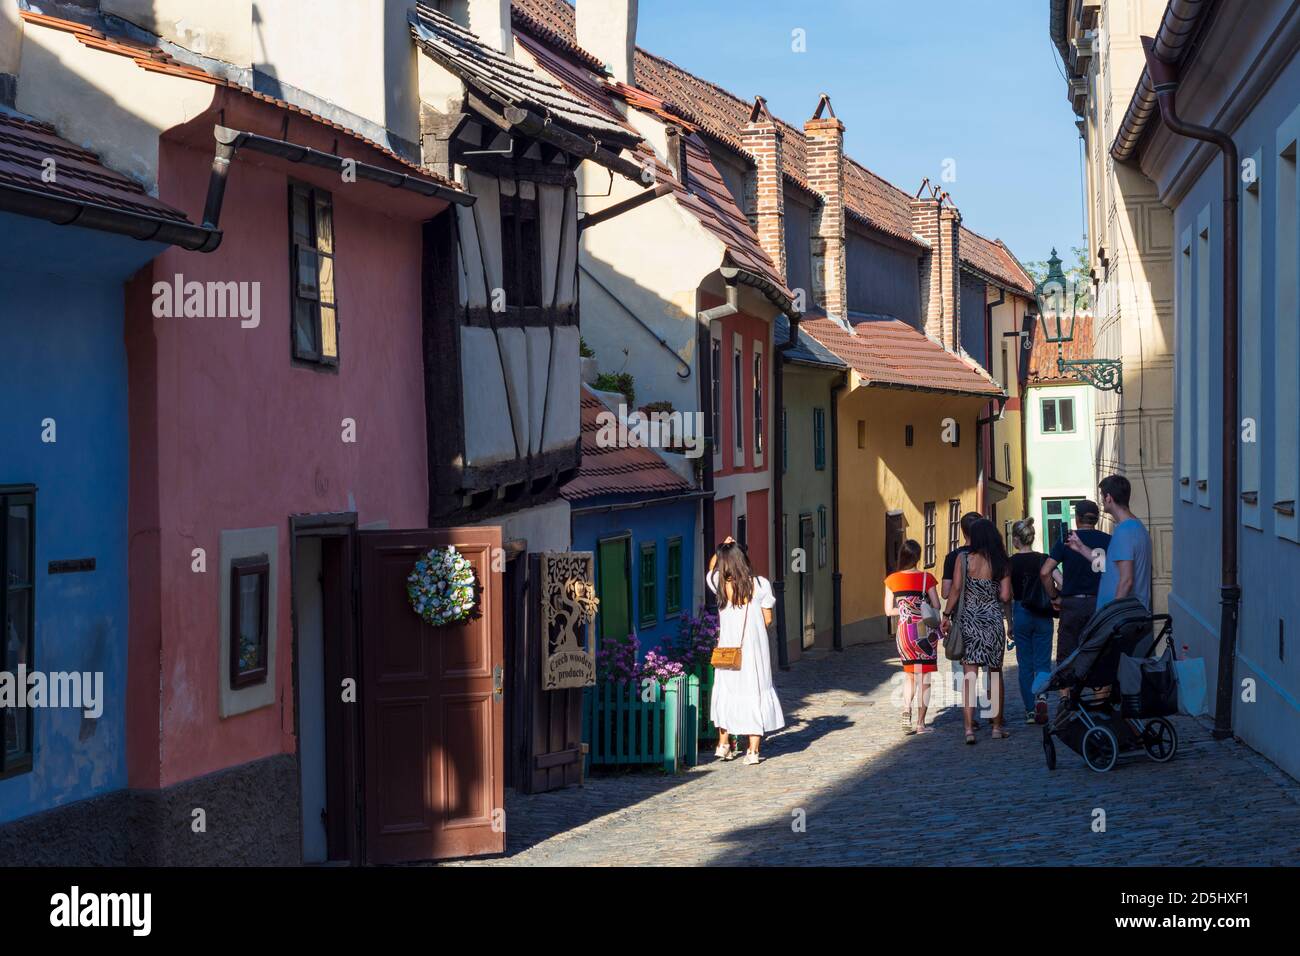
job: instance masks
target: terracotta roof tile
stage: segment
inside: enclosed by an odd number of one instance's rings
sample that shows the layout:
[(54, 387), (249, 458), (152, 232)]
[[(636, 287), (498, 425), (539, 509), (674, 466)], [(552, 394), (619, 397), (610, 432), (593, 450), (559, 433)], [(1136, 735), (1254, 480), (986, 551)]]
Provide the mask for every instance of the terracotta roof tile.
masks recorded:
[(610, 495), (651, 494), (679, 494), (691, 491), (693, 487), (666, 463), (655, 450), (641, 447), (606, 447), (597, 441), (601, 426), (600, 416), (603, 411), (614, 415), (592, 391), (583, 385), (580, 402), (582, 459), (578, 475), (562, 488), (561, 496), (572, 501)]
[[(701, 131), (752, 161), (741, 137), (753, 104), (669, 61), (638, 47), (634, 56), (634, 76), (637, 87), (661, 100), (667, 110), (694, 123)], [(905, 242), (924, 247), (912, 228), (910, 195), (846, 155), (845, 172), (845, 209), (850, 218)], [(513, 0), (515, 24), (543, 40), (596, 60), (576, 43), (575, 8), (566, 0)], [(802, 129), (776, 118), (776, 123), (784, 134), (783, 157), (784, 174), (798, 187), (815, 194), (809, 183), (806, 162), (806, 140)], [(1003, 246), (1002, 253), (989, 256), (981, 248), (972, 253), (971, 263), (994, 279), (1018, 289), (1015, 260)], [(996, 272), (983, 268), (996, 264)]]
[[(0, 111), (0, 186), (10, 186), (80, 202), (92, 203), (122, 211), (167, 219), (183, 223), (190, 221), (183, 213), (150, 196), (140, 184), (103, 166), (96, 155), (59, 137), (51, 126)], [(46, 159), (54, 160), (55, 178), (49, 182), (43, 180)]]
[[(1070, 372), (1062, 376), (1057, 369), (1058, 345), (1045, 341), (1041, 323), (1035, 322), (1030, 334), (1032, 345), (1029, 358), (1027, 380), (1028, 385), (1073, 384), (1082, 381)], [(1093, 358), (1093, 318), (1090, 314), (1076, 317), (1073, 340), (1060, 344), (1060, 356), (1067, 360), (1086, 359)]]
[(90, 48), (130, 58), (142, 69), (229, 88), (344, 133), (405, 167), (410, 174), (418, 175), (447, 188), (460, 190), (459, 185), (401, 156), (385, 146), (362, 135), (352, 129), (282, 99), (265, 94), (194, 66), (180, 62), (162, 50), (125, 37), (109, 36), (84, 24), (27, 10), (20, 10), (21, 17), (29, 23), (73, 34), (82, 44)]
[(847, 330), (836, 321), (822, 317), (804, 319), (800, 327), (847, 363), (870, 385), (993, 397), (1004, 395), (1002, 388), (971, 360), (947, 351), (911, 326), (895, 318), (883, 316), (853, 316), (852, 331)]
[[(658, 160), (650, 146), (642, 141), (635, 149), (637, 162), (654, 168), (657, 183), (672, 186), (675, 199), (724, 245), (733, 264), (763, 277), (781, 294), (788, 298), (793, 297), (771, 259), (761, 247), (748, 219), (739, 208), (712, 160), (706, 146), (688, 122), (685, 140), (686, 168), (685, 183), (679, 182), (667, 167)], [(521, 35), (518, 42), (536, 58), (539, 66), (556, 78), (565, 88), (604, 115), (625, 125), (630, 133), (634, 132), (613, 105), (613, 98), (626, 99), (638, 108), (662, 114), (665, 106), (651, 94), (618, 84), (607, 83), (580, 63), (526, 35)]]
[(1017, 260), (1000, 240), (991, 240), (962, 226), (960, 244), (963, 261), (979, 272), (1014, 291), (1032, 297), (1034, 292), (1034, 282)]

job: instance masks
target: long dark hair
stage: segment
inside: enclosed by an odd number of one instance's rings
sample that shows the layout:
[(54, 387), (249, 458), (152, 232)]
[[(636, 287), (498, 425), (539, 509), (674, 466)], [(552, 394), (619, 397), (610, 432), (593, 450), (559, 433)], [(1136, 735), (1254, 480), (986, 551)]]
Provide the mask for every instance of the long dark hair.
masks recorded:
[[(720, 608), (731, 606), (742, 606), (748, 604), (753, 595), (754, 585), (754, 574), (745, 552), (739, 544), (733, 542), (721, 545), (716, 552), (717, 561), (715, 567), (718, 575), (717, 596)], [(732, 594), (729, 600), (726, 584), (730, 583)]]
[(970, 552), (981, 555), (989, 564), (992, 580), (1001, 580), (1009, 571), (1009, 559), (1001, 535), (993, 522), (985, 517), (973, 524), (969, 532)]

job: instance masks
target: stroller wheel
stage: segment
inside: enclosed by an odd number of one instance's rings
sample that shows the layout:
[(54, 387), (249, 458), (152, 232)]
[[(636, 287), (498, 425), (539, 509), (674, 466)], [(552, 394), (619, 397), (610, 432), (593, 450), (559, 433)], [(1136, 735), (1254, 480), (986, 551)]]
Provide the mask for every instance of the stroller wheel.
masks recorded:
[(1092, 771), (1102, 773), (1109, 771), (1117, 761), (1119, 746), (1115, 734), (1105, 726), (1098, 725), (1088, 729), (1081, 742), (1081, 753), (1085, 762)]
[(1055, 770), (1057, 761), (1056, 748), (1050, 731), (1048, 727), (1044, 727), (1043, 734), (1043, 746), (1047, 768), (1051, 771)]
[(1166, 762), (1172, 759), (1177, 752), (1178, 742), (1176, 732), (1171, 722), (1162, 717), (1157, 717), (1147, 722), (1141, 741), (1149, 757), (1155, 762)]

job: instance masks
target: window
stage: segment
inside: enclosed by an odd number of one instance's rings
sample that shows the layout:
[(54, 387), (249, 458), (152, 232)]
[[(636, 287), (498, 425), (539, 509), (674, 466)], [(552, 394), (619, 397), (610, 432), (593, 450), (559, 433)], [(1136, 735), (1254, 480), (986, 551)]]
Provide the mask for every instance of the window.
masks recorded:
[(1276, 534), (1300, 542), (1300, 519), (1296, 511), (1296, 500), (1300, 495), (1300, 431), (1296, 424), (1300, 414), (1300, 376), (1295, 375), (1295, 358), (1300, 342), (1296, 317), (1300, 304), (1300, 220), (1297, 213), (1298, 192), (1297, 139), (1300, 134), (1300, 110), (1298, 106), (1278, 131), (1278, 160), (1275, 199), (1275, 291), (1273, 344), (1276, 394), (1273, 411), (1274, 449), (1274, 517)]
[(683, 542), (681, 536), (668, 539), (665, 583), (666, 601), (665, 611), (668, 616), (678, 614), (682, 611), (683, 603), (682, 568)]
[(1004, 443), (1004, 478), (1008, 483), (1012, 481), (1011, 448), (1009, 443)]
[[(0, 589), (0, 669), (14, 675), (20, 667), (32, 667), (34, 660), (34, 642), (35, 488), (31, 486), (0, 487)], [(33, 745), (32, 710), (26, 707), (9, 707), (0, 712), (0, 743), (0, 778), (30, 771), (33, 764)]]
[(1043, 398), (1041, 402), (1041, 430), (1043, 434), (1056, 434), (1073, 433), (1075, 429), (1074, 418), (1074, 398)]
[(642, 543), (640, 550), (639, 604), (639, 622), (642, 627), (654, 626), (658, 618), (658, 598), (657, 549), (655, 543)]
[(827, 563), (828, 539), (828, 513), (825, 505), (819, 505), (817, 511), (818, 533), (819, 537), (818, 550), (818, 567), (825, 567)]
[(734, 419), (733, 428), (736, 454), (733, 467), (740, 467), (743, 463), (744, 442), (743, 407), (743, 353), (739, 335), (735, 337), (733, 352), (733, 403)]
[(722, 357), (721, 353), (722, 345), (720, 338), (713, 336), (711, 340), (712, 407), (712, 425), (713, 449), (715, 455), (720, 454), (722, 438), (722, 413), (721, 409), (722, 393)]
[(859, 449), (866, 449), (866, 424), (865, 420), (857, 420), (857, 445)]
[(825, 409), (813, 408), (814, 463), (815, 470), (825, 470), (826, 460)]
[(961, 503), (959, 499), (951, 499), (949, 503), (948, 526), (948, 552), (952, 552), (958, 549), (960, 538)]
[(914, 447), (914, 426), (910, 424), (905, 426), (905, 447)]
[(1198, 217), (1198, 235), (1196, 257), (1196, 303), (1195, 312), (1196, 334), (1196, 372), (1195, 393), (1196, 435), (1196, 499), (1201, 506), (1209, 508), (1210, 393), (1211, 389), (1210, 360), (1211, 317), (1210, 312), (1211, 282), (1213, 270), (1211, 259), (1210, 209), (1207, 204)]
[(268, 614), (270, 563), (268, 554), (261, 554), (251, 557), (233, 559), (231, 563), (230, 668), (230, 684), (233, 689), (261, 683), (267, 681), (268, 633)]
[(924, 507), (924, 567), (929, 568), (935, 566), (937, 559), (937, 508), (935, 502), (925, 502)]
[(1175, 306), (1176, 331), (1175, 354), (1181, 358), (1176, 361), (1178, 429), (1178, 475), (1180, 500), (1190, 503), (1193, 499), (1191, 479), (1192, 467), (1192, 367), (1190, 359), (1193, 351), (1190, 336), (1192, 321), (1192, 263), (1191, 228), (1184, 230), (1180, 240), (1181, 253), (1178, 259), (1178, 288)]
[(761, 344), (756, 342), (754, 346), (753, 359), (753, 403), (754, 445), (755, 465), (760, 464), (764, 451), (763, 383), (763, 355)]
[(335, 271), (335, 247), (332, 220), (332, 199), (327, 191), (292, 182), (290, 189), (291, 249), (291, 303), (293, 355), (296, 360), (327, 366), (338, 366), (338, 328), (334, 281)]
[(747, 517), (743, 515), (737, 517), (736, 522), (736, 539), (739, 544), (747, 546)]
[[(1242, 196), (1241, 365), (1242, 369), (1263, 369), (1262, 349), (1263, 237), (1259, 175), (1244, 187)], [(1242, 441), (1240, 445), (1241, 467), (1242, 521), (1245, 526), (1262, 529), (1259, 495), (1261, 474), (1259, 425), (1262, 405), (1262, 374), (1243, 375), (1241, 402), (1243, 419), (1254, 423), (1253, 441)], [(1261, 167), (1261, 153), (1257, 152), (1251, 159), (1257, 172)]]
[(541, 250), (541, 229), (534, 183), (518, 182), (515, 196), (502, 193), (500, 200), (502, 251), (502, 273), (507, 307), (537, 307), (542, 305)]

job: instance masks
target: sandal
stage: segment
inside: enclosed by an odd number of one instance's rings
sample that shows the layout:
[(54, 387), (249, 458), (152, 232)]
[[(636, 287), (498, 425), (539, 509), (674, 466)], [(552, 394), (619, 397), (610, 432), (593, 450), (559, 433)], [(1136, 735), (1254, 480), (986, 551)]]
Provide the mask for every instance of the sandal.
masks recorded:
[(965, 743), (968, 745), (972, 745), (976, 744), (976, 735), (972, 732), (967, 732), (965, 735)]
[(916, 732), (913, 726), (911, 710), (902, 711), (901, 720), (901, 728), (904, 736), (911, 735)]
[(1004, 727), (994, 727), (991, 733), (991, 739), (1007, 739), (1012, 735)]

